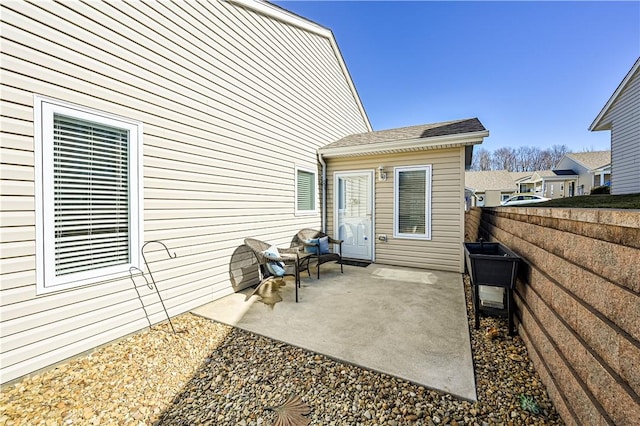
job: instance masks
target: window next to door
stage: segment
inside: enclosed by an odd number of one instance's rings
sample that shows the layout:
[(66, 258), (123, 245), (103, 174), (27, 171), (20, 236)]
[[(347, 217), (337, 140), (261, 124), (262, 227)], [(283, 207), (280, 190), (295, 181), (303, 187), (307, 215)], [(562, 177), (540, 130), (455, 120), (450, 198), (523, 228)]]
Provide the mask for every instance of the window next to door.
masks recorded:
[(396, 167), (394, 177), (394, 238), (431, 239), (431, 164), (422, 166)]
[(317, 176), (317, 170), (295, 166), (295, 215), (309, 215), (318, 213), (317, 202), (318, 187)]
[(130, 266), (139, 266), (139, 251), (142, 235), (142, 161), (142, 123), (65, 102), (34, 96), (34, 114), (36, 161), (36, 278), (38, 294), (85, 285), (128, 274)]

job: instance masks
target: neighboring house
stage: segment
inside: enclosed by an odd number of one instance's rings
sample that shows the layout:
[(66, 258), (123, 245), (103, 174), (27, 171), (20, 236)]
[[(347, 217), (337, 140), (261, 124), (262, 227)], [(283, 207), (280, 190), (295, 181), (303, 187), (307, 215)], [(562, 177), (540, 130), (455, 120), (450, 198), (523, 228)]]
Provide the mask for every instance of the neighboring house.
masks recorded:
[(572, 170), (545, 170), (533, 172), (529, 178), (518, 181), (519, 188), (527, 190), (519, 192), (531, 192), (549, 198), (556, 198), (571, 197), (576, 195), (576, 186), (577, 174)]
[(597, 151), (577, 153), (568, 153), (559, 161), (554, 171), (562, 171), (567, 175), (563, 176), (568, 179), (571, 172), (573, 172), (575, 184), (575, 188), (574, 195), (588, 195), (594, 187), (608, 185), (611, 180), (611, 151)]
[[(242, 0), (203, 2), (2, 2), (1, 148), (2, 152), (1, 331), (1, 382), (10, 381), (146, 327), (148, 323), (129, 275), (130, 268), (145, 268), (139, 256), (143, 241), (162, 240), (177, 257), (168, 260), (165, 252), (150, 246), (148, 256), (171, 316), (231, 293), (230, 261), (247, 236), (288, 246), (294, 234), (303, 227), (321, 227), (317, 149), (351, 134), (372, 130), (331, 31), (267, 3)], [(463, 148), (456, 146), (434, 152), (417, 163), (432, 166), (435, 190), (450, 193), (450, 198), (433, 193), (433, 242), (450, 232), (455, 240), (462, 232), (462, 216), (443, 217), (461, 209)], [(151, 291), (143, 296), (152, 323), (164, 320), (164, 312)], [(380, 216), (392, 217), (390, 205)], [(460, 240), (450, 246), (459, 253)]]
[(515, 184), (517, 188), (517, 192), (521, 193), (534, 192), (535, 190), (535, 185), (530, 179), (533, 173), (534, 172), (509, 172), (509, 173)]
[(463, 264), (465, 169), (470, 165), (473, 145), (481, 143), (488, 133), (478, 119), (468, 119), (350, 135), (319, 149), (321, 160), (327, 164), (327, 228), (329, 233), (344, 240), (343, 255), (347, 257), (395, 265), (463, 272)]
[(465, 174), (465, 186), (473, 191), (475, 195), (475, 202), (471, 205), (479, 207), (485, 207), (498, 206), (511, 195), (516, 192), (518, 188), (510, 172), (506, 170), (499, 170), (495, 171), (467, 171)]
[(609, 172), (611, 177), (611, 194), (623, 194), (640, 193), (640, 59), (639, 57), (593, 122), (590, 127), (590, 131), (611, 130), (611, 167)]

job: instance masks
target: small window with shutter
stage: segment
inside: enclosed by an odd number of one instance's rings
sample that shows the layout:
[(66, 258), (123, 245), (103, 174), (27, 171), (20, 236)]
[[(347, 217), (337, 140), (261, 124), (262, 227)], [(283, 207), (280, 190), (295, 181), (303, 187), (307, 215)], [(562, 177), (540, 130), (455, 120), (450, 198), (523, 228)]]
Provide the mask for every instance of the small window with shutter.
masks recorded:
[(296, 167), (295, 170), (296, 175), (295, 178), (295, 215), (314, 214), (318, 213), (317, 204), (317, 171), (300, 167)]
[(58, 101), (35, 96), (37, 160), (37, 285), (38, 291), (44, 293), (92, 283), (128, 273), (130, 266), (139, 266), (139, 249), (142, 236), (141, 170), (142, 123)]
[(431, 166), (395, 167), (394, 190), (394, 237), (398, 238), (431, 239)]

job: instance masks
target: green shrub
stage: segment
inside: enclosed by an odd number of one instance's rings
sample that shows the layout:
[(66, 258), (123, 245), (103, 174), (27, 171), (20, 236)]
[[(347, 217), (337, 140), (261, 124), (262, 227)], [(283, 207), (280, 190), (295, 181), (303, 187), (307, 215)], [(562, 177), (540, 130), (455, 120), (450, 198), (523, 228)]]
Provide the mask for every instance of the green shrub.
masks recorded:
[(599, 186), (592, 188), (591, 193), (592, 195), (603, 194), (610, 194), (610, 187), (608, 186)]
[(532, 396), (521, 394), (520, 397), (520, 405), (523, 410), (528, 411), (532, 413), (537, 415), (541, 413), (540, 407)]

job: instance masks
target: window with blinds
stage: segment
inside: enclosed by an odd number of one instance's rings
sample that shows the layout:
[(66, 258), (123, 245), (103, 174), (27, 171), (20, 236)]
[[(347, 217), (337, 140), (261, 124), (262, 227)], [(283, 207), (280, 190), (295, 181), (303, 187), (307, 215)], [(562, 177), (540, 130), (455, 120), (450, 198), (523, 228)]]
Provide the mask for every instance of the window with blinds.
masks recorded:
[(114, 265), (127, 264), (129, 260), (129, 199), (128, 130), (82, 120), (54, 113), (53, 145), (54, 199), (55, 270), (58, 276)]
[(395, 195), (394, 210), (394, 237), (407, 238), (430, 239), (431, 235), (430, 224), (431, 226), (430, 207), (431, 177), (431, 166), (401, 167), (395, 168), (394, 191)]
[(317, 173), (312, 171), (298, 168), (296, 168), (296, 209), (295, 207), (296, 214), (305, 214), (316, 213), (316, 198), (317, 189), (316, 179)]
[(47, 292), (86, 284), (109, 278), (113, 275), (128, 272), (130, 266), (139, 266), (139, 248), (142, 230), (140, 165), (142, 124), (60, 102), (36, 97), (36, 137), (40, 139), (38, 146), (39, 163), (37, 201), (38, 228), (37, 271), (38, 290)]

